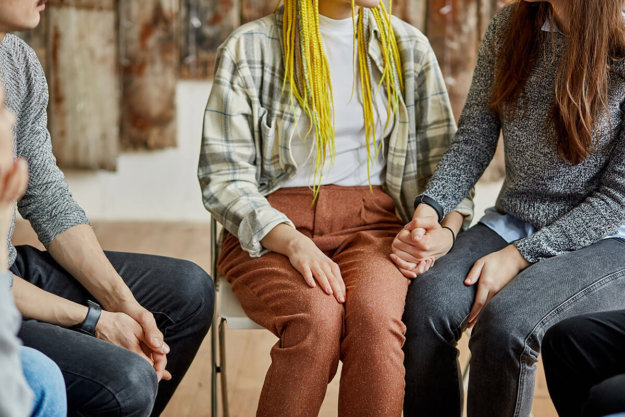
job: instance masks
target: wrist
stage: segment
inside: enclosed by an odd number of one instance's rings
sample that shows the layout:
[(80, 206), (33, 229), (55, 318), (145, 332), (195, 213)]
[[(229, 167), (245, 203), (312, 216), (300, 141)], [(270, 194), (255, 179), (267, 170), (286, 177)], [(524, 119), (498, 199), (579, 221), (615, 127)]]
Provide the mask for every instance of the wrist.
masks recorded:
[(413, 217), (414, 218), (433, 217), (438, 218), (438, 214), (435, 209), (428, 205), (427, 204), (421, 203), (422, 204), (418, 204), (414, 212)]
[(524, 269), (528, 267), (531, 263), (526, 260), (514, 244), (509, 244), (503, 251), (507, 251), (508, 255), (512, 258), (514, 264), (518, 269), (519, 271)]
[(85, 318), (78, 324), (72, 327), (76, 330), (89, 335), (95, 336), (96, 332), (96, 328), (101, 316), (102, 310), (101, 306), (93, 301), (89, 300), (88, 303), (88, 309)]
[(448, 226), (443, 225), (442, 228), (449, 232), (448, 234), (451, 236), (451, 241), (450, 243), (449, 250), (451, 250), (455, 244), (456, 238), (456, 234), (452, 228)]
[(111, 311), (118, 311), (122, 312), (139, 303), (137, 302), (129, 288), (124, 283), (118, 286), (114, 291), (108, 291), (102, 295), (98, 295), (97, 299), (100, 302), (104, 309)]
[(422, 205), (426, 205), (430, 207), (434, 211), (439, 223), (443, 220), (444, 216), (444, 210), (442, 206), (435, 200), (427, 195), (421, 194), (415, 198), (414, 205), (415, 209)]
[(286, 243), (283, 254), (289, 258), (293, 255), (302, 251), (302, 246), (304, 242), (304, 239), (309, 239), (304, 235), (299, 232), (293, 231), (296, 232), (292, 234), (286, 239)]

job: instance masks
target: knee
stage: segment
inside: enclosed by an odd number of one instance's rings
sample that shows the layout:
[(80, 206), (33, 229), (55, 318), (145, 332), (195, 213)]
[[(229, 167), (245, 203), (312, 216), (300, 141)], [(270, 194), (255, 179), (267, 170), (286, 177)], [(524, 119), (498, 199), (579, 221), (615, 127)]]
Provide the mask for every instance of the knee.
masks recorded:
[(448, 286), (439, 284), (437, 277), (424, 276), (418, 277), (429, 281), (413, 281), (410, 286), (406, 300), (406, 304), (403, 316), (403, 321), (406, 326), (406, 342), (407, 348), (416, 343), (430, 343), (434, 340), (435, 342), (455, 346), (457, 340), (461, 337), (464, 314), (456, 307), (460, 307), (458, 300), (454, 298)]
[(538, 355), (538, 348), (528, 336), (532, 333), (533, 325), (527, 321), (523, 314), (512, 314), (510, 309), (504, 305), (491, 301), (481, 311), (470, 338), (469, 344), (473, 357), (477, 358), (482, 357), (486, 358), (490, 361), (511, 359), (516, 361), (524, 354), (528, 354), (532, 362), (536, 362)]
[(120, 379), (125, 382), (118, 387), (118, 391), (113, 393), (120, 408), (120, 414), (124, 416), (149, 416), (155, 401), (158, 385), (157, 376), (152, 366), (144, 359), (133, 353), (129, 352), (128, 356), (120, 365)]
[(364, 300), (360, 302), (352, 300), (349, 309), (349, 313), (346, 314), (346, 331), (349, 332), (346, 336), (357, 335), (357, 340), (361, 341), (364, 349), (378, 351), (380, 346), (388, 346), (390, 341), (397, 341), (397, 347), (401, 348), (405, 339), (406, 327), (402, 321), (401, 311), (389, 303), (383, 302), (371, 302), (371, 300)]
[(215, 292), (213, 280), (203, 269), (196, 264), (192, 262), (184, 260), (176, 260), (176, 290), (174, 296), (178, 299), (176, 304), (180, 306), (179, 312), (185, 317), (193, 316), (198, 320), (209, 325), (212, 319), (214, 308), (214, 297)]
[(339, 345), (342, 333), (343, 323), (343, 307), (329, 297), (323, 296), (312, 300), (308, 300), (300, 304), (300, 311), (285, 317), (278, 325), (281, 329), (280, 334), (282, 347), (298, 345), (310, 352), (311, 357), (326, 358), (330, 356), (338, 356)]
[(64, 379), (60, 369), (54, 362), (42, 353), (34, 349), (23, 347), (20, 352), (21, 359), (24, 375), (34, 395), (33, 416), (65, 416), (67, 413), (67, 406), (66, 391)]

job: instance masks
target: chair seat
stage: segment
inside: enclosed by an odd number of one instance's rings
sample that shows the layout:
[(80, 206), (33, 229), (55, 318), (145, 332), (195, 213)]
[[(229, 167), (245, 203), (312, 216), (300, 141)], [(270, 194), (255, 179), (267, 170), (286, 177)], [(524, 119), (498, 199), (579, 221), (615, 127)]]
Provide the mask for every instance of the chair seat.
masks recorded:
[(262, 327), (249, 319), (243, 310), (238, 300), (232, 291), (231, 284), (224, 279), (220, 279), (219, 298), (219, 310), (218, 315), (227, 322), (228, 328), (233, 329), (262, 329)]

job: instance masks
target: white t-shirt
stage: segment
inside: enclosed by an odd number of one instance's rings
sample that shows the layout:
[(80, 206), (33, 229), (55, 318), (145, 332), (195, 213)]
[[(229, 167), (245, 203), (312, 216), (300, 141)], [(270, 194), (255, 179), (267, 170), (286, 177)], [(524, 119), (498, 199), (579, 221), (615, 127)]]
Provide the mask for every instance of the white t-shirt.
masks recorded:
[[(369, 184), (367, 173), (367, 153), (362, 102), (360, 91), (360, 83), (357, 77), (357, 52), (353, 53), (354, 32), (352, 18), (337, 20), (319, 15), (319, 25), (324, 49), (329, 65), (334, 103), (335, 121), (335, 139), (336, 153), (334, 165), (328, 156), (323, 171), (321, 185), (333, 184), (344, 186), (360, 186)], [(298, 128), (291, 141), (291, 152), (297, 167), (296, 175), (284, 184), (283, 187), (313, 186), (313, 176), (315, 164), (316, 148), (313, 131), (306, 136), (311, 124), (304, 114), (298, 122)], [(393, 126), (392, 119), (386, 131), (387, 107), (385, 86), (377, 87), (381, 75), (374, 65), (371, 83), (374, 96), (375, 136), (379, 148), (377, 159), (370, 167), (371, 185), (382, 185), (384, 181), (384, 173), (386, 164), (385, 155), (387, 141)], [(370, 148), (373, 154), (374, 150), (373, 143)]]

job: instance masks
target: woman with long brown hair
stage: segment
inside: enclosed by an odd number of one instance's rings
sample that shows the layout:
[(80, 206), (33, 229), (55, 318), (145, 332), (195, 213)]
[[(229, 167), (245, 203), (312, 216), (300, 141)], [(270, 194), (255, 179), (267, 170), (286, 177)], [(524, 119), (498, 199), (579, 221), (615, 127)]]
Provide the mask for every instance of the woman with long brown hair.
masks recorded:
[(493, 156), (501, 132), (505, 143), (506, 178), (496, 203), (475, 227), (460, 235), (449, 254), (439, 259), (431, 269), (411, 282), (403, 318), (407, 326), (405, 358), (407, 380), (405, 416), (461, 416), (463, 386), (457, 364), (457, 342), (466, 327), (474, 327), (469, 344), (472, 354), (468, 394), (468, 417), (528, 416), (531, 410), (536, 363), (545, 331), (557, 322), (577, 314), (625, 308), (625, 118), (620, 110), (625, 103), (625, 26), (622, 14), (624, 0), (525, 0), (508, 6), (493, 19), (481, 47), (473, 82), (455, 138), (424, 193), (417, 198), (413, 221), (394, 239), (392, 258), (402, 271), (409, 271), (419, 260), (432, 255), (427, 250), (428, 236), (441, 227), (438, 223), (477, 181)]

